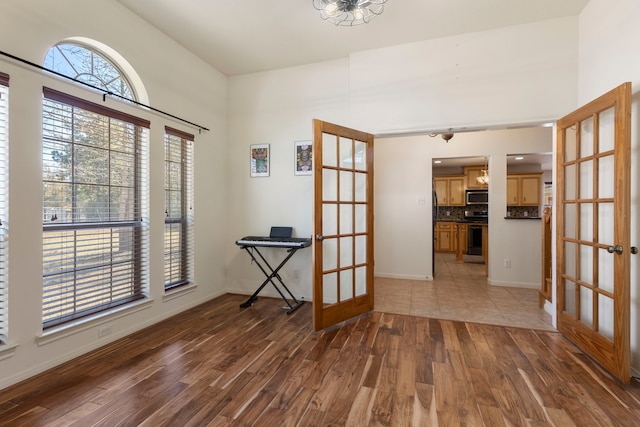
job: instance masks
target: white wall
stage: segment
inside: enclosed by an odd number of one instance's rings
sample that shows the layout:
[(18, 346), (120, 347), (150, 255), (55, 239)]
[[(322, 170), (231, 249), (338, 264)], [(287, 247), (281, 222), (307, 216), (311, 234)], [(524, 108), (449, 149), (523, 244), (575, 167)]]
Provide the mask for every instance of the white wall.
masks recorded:
[[(10, 147), (9, 278), (8, 296), (9, 344), (0, 347), (0, 388), (20, 380), (219, 295), (224, 292), (224, 272), (228, 195), (226, 183), (227, 170), (226, 121), (226, 78), (115, 2), (74, 0), (46, 1), (3, 0), (0, 4), (0, 50), (39, 64), (50, 47), (63, 39), (81, 36), (98, 41), (115, 50), (130, 63), (144, 83), (151, 105), (211, 129), (201, 134), (195, 129), (177, 121), (111, 100), (106, 105), (125, 109), (133, 114), (150, 120), (150, 209), (150, 275), (149, 302), (138, 310), (102, 320), (81, 324), (54, 335), (55, 339), (43, 338), (41, 317), (42, 281), (42, 237), (41, 106), (43, 85), (86, 97), (93, 102), (103, 102), (100, 96), (0, 55), (0, 71), (10, 74), (10, 120), (9, 125)], [(165, 124), (195, 134), (195, 280), (197, 287), (191, 292), (168, 299), (163, 294), (164, 161), (163, 152), (163, 133)], [(97, 328), (108, 323), (113, 333), (99, 340)]]
[[(293, 225), (298, 235), (310, 235), (312, 230), (312, 178), (293, 176), (293, 144), (296, 139), (312, 139), (311, 119), (316, 118), (374, 133), (401, 132), (408, 130), (445, 128), (461, 125), (486, 125), (539, 122), (557, 118), (575, 105), (577, 70), (577, 18), (562, 19), (357, 53), (344, 60), (230, 78), (229, 94), (230, 190), (235, 200), (231, 207), (230, 238), (236, 239), (244, 235), (267, 232), (270, 225)], [(416, 151), (406, 150), (385, 139), (377, 138), (375, 145), (376, 273), (424, 278), (431, 270), (431, 231), (411, 229), (430, 208), (430, 165), (431, 146), (416, 145)], [(228, 283), (230, 292), (252, 293), (262, 276), (239, 249), (229, 255)], [(311, 297), (311, 250), (299, 251), (283, 269), (284, 276), (296, 295)], [(268, 178), (249, 178), (249, 145), (269, 142), (272, 150), (272, 176)], [(509, 271), (491, 271), (495, 283), (528, 286), (539, 282), (540, 270), (516, 263)], [(479, 148), (459, 134), (450, 146), (467, 156)], [(551, 151), (547, 144), (544, 149), (521, 149), (518, 141), (506, 140), (502, 153)], [(393, 207), (397, 202), (405, 204), (407, 218), (394, 222)], [(503, 155), (490, 166), (495, 172), (505, 174), (506, 159)], [(398, 234), (413, 242), (411, 247), (389, 236)], [(415, 199), (418, 195), (426, 197), (426, 205), (416, 206)], [(495, 259), (502, 259), (506, 250), (496, 247)], [(391, 185), (386, 178), (397, 182), (404, 179), (406, 186)], [(399, 164), (394, 173), (385, 174), (385, 168), (392, 169)], [(497, 228), (500, 215), (491, 220)], [(294, 278), (294, 270), (302, 272), (299, 279)], [(408, 157), (404, 165), (397, 157)]]
[[(227, 226), (227, 241), (228, 291), (250, 295), (265, 278), (246, 253), (232, 243), (246, 235), (268, 235), (271, 226), (293, 226), (295, 237), (308, 237), (312, 235), (313, 176), (294, 176), (294, 141), (313, 140), (312, 119), (317, 118), (342, 124), (348, 118), (348, 80), (349, 64), (347, 59), (231, 78), (229, 88), (229, 189), (233, 202), (230, 206), (230, 220)], [(280, 273), (284, 281), (295, 296), (311, 299), (311, 270), (312, 248), (297, 251)], [(270, 144), (271, 154), (270, 177), (250, 178), (249, 160), (250, 144)], [(286, 254), (284, 249), (262, 249), (271, 266), (276, 267)], [(269, 284), (260, 295), (279, 296)]]
[[(640, 3), (636, 0), (617, 0), (613, 2), (606, 0), (591, 0), (580, 15), (579, 26), (580, 53), (579, 58), (579, 105), (584, 104), (605, 93), (622, 83), (628, 81), (632, 83), (632, 117), (631, 200), (631, 244), (640, 248), (640, 217), (639, 213), (640, 201), (640, 170), (638, 166), (640, 159), (640, 46), (637, 42), (640, 38)], [(631, 337), (632, 367), (636, 376), (640, 375), (640, 299), (640, 269), (638, 264), (640, 259), (638, 255), (631, 255)]]
[(556, 119), (564, 114), (575, 102), (577, 90), (575, 82), (577, 70), (577, 18), (572, 17), (468, 34), (355, 53), (351, 58), (351, 83), (352, 125), (375, 133), (466, 127), (470, 128), (515, 123), (543, 122)]
[[(537, 220), (505, 220), (506, 204), (506, 160), (508, 154), (550, 152), (552, 147), (551, 128), (536, 127), (519, 129), (458, 133), (447, 143), (439, 137), (415, 136), (379, 138), (376, 142), (375, 187), (376, 191), (375, 210), (376, 214), (375, 233), (376, 276), (420, 279), (431, 278), (432, 265), (431, 190), (433, 158), (488, 157), (490, 182), (489, 189), (489, 283), (494, 285), (539, 288), (541, 277), (541, 222)], [(504, 259), (511, 259), (511, 268), (504, 268)], [(418, 204), (419, 198), (425, 198), (426, 204)]]

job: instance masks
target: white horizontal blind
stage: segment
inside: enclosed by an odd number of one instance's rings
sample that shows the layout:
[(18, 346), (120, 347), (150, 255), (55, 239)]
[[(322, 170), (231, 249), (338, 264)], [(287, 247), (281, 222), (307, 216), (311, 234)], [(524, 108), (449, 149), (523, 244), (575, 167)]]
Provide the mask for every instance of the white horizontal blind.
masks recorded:
[(8, 241), (7, 215), (8, 213), (8, 166), (7, 162), (8, 140), (8, 114), (9, 76), (0, 72), (0, 343), (6, 343), (8, 335), (7, 301), (8, 285), (7, 263)]
[(147, 286), (148, 250), (148, 122), (45, 88), (43, 106), (43, 322), (45, 328), (95, 313), (142, 298)]
[(191, 282), (193, 269), (193, 144), (194, 136), (171, 128), (165, 127), (165, 230), (164, 239), (165, 291)]

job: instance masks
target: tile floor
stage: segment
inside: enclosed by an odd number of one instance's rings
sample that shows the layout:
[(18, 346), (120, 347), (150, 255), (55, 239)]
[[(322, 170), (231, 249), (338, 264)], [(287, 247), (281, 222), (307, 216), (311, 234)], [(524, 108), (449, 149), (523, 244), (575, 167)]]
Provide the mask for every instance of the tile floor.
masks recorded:
[(454, 254), (436, 253), (436, 273), (434, 281), (405, 280), (382, 278), (375, 278), (375, 311), (471, 322), (506, 326), (521, 327), (539, 330), (555, 330), (551, 324), (551, 316), (538, 306), (538, 289), (530, 289), (494, 286), (488, 285), (484, 271), (484, 263), (473, 262), (457, 263)]

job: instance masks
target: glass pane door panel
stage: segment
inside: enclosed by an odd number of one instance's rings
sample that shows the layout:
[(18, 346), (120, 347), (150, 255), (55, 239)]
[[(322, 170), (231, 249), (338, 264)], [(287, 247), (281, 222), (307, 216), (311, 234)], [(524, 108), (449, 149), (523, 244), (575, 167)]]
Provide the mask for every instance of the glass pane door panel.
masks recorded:
[(364, 264), (366, 261), (366, 246), (367, 236), (356, 236), (355, 241), (356, 245), (355, 246), (355, 264)]
[(593, 282), (593, 247), (586, 245), (580, 245), (580, 274), (579, 279), (590, 284), (594, 283)]
[(590, 203), (581, 203), (578, 204), (580, 211), (580, 240), (593, 241), (593, 223), (594, 219), (593, 210), (593, 205)]
[(338, 166), (337, 159), (337, 137), (334, 135), (324, 133), (322, 136), (322, 157), (323, 165), (327, 166), (336, 167)]
[(614, 203), (598, 203), (598, 228), (599, 237), (598, 242), (608, 245), (612, 245), (614, 241)]
[(366, 210), (366, 205), (355, 205), (355, 233), (362, 233), (366, 232), (367, 223)]
[(572, 164), (565, 167), (565, 201), (576, 200), (576, 165)]
[(605, 249), (600, 248), (598, 251), (598, 287), (613, 294), (614, 289), (613, 285), (614, 281), (613, 258), (613, 254), (611, 254)]
[(586, 157), (590, 156), (594, 154), (593, 143), (594, 145), (593, 130), (593, 118), (589, 118), (589, 119), (582, 121), (580, 125), (581, 129), (580, 136), (580, 157)]
[(334, 273), (324, 274), (323, 277), (323, 283), (322, 281), (323, 289), (323, 300), (325, 304), (334, 304), (338, 302), (337, 287), (337, 273), (333, 272)]
[(580, 179), (580, 199), (593, 199), (593, 160), (588, 161), (579, 163)]
[(615, 171), (614, 164), (614, 156), (606, 156), (599, 159), (598, 164), (598, 198), (613, 198), (614, 196)]
[(352, 265), (353, 259), (353, 237), (343, 237), (339, 239), (340, 241), (340, 267), (348, 266)]
[(577, 225), (576, 221), (577, 215), (576, 208), (576, 204), (568, 203), (563, 206), (565, 207), (564, 214), (564, 220), (565, 236), (568, 238), (576, 238), (576, 229)]
[(603, 111), (599, 115), (599, 148), (598, 152), (603, 153), (614, 149), (615, 122), (614, 115), (614, 109), (613, 107)]
[(613, 299), (607, 297), (602, 295), (598, 295), (598, 317), (599, 333), (611, 340), (613, 340), (614, 330), (614, 323), (613, 319), (614, 307)]
[(340, 171), (340, 201), (347, 202), (353, 202), (353, 173), (348, 171)]
[(576, 278), (577, 271), (576, 270), (577, 261), (576, 258), (576, 250), (577, 244), (570, 242), (565, 242), (565, 274), (573, 278)]
[(349, 204), (340, 204), (340, 235), (347, 234), (353, 234), (353, 218), (352, 214), (353, 210), (353, 205)]
[(367, 175), (363, 173), (355, 173), (355, 200), (359, 202), (365, 202), (367, 193), (366, 192), (367, 189), (366, 184)]
[(340, 168), (352, 169), (354, 164), (352, 148), (353, 146), (353, 142), (351, 139), (342, 137), (340, 140)]
[(367, 154), (366, 147), (366, 143), (361, 141), (355, 141), (355, 170), (366, 171), (366, 163), (367, 159), (366, 154)]
[(322, 208), (323, 210), (323, 220), (322, 224), (323, 230), (322, 232), (324, 236), (336, 235), (338, 233), (337, 224), (337, 218), (338, 220), (337, 211), (337, 204), (323, 204)]
[(576, 146), (577, 138), (575, 126), (565, 129), (565, 134), (564, 159), (565, 162), (575, 161), (577, 158)]
[(366, 267), (358, 267), (355, 272), (355, 286), (356, 296), (364, 295), (367, 293), (366, 284), (366, 274), (367, 270)]
[(337, 201), (337, 179), (338, 175), (336, 170), (328, 169), (323, 169), (322, 173), (323, 175), (323, 201)]
[(590, 327), (593, 327), (593, 291), (583, 286), (580, 286), (580, 319), (582, 322)]
[(330, 239), (325, 238), (322, 243), (323, 255), (323, 271), (333, 270), (338, 267), (337, 259), (338, 261), (338, 248), (337, 246), (338, 240), (334, 238)]
[(576, 317), (576, 312), (577, 314), (576, 307), (576, 285), (574, 282), (564, 279), (565, 291), (565, 305), (564, 309), (570, 316)]
[(353, 298), (353, 271), (354, 270), (350, 269), (340, 271), (340, 295), (339, 299), (341, 302)]

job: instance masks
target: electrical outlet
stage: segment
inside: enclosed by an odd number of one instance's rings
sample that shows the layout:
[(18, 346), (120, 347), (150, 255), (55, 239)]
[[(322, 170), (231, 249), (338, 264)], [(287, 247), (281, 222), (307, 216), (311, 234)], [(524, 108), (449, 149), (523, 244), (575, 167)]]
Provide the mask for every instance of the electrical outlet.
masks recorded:
[(504, 267), (507, 268), (511, 268), (511, 260), (509, 259), (504, 259)]
[(103, 325), (98, 328), (98, 338), (103, 337), (108, 335), (111, 334), (112, 330), (110, 323), (105, 325)]

